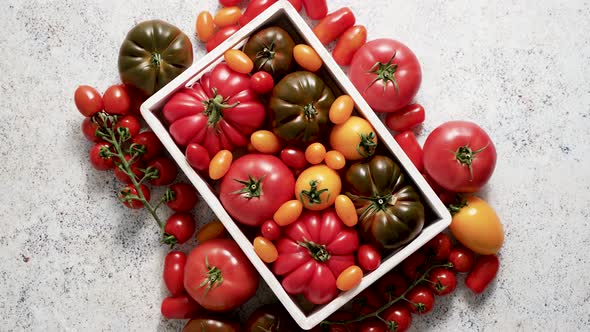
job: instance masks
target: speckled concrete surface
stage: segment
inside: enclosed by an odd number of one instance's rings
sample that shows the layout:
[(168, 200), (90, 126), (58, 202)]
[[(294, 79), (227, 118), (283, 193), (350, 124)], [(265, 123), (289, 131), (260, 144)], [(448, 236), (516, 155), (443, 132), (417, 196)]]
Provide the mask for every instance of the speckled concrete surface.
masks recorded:
[[(590, 259), (586, 251), (590, 248), (590, 129), (590, 2), (577, 0), (561, 1), (518, 0), (506, 1), (396, 1), (330, 0), (331, 10), (346, 4), (354, 9), (359, 23), (367, 25), (370, 37), (393, 37), (407, 43), (419, 56), (425, 77), (417, 99), (427, 108), (427, 121), (420, 131), (422, 140), (436, 126), (449, 119), (467, 119), (479, 122), (493, 137), (499, 154), (497, 169), (484, 194), (504, 220), (507, 241), (501, 253), (501, 271), (497, 280), (484, 295), (472, 296), (462, 286), (454, 295), (438, 300), (435, 311), (423, 317), (414, 317), (413, 330), (478, 331), (565, 331), (590, 330)], [(0, 330), (5, 331), (175, 331), (182, 325), (161, 319), (159, 312), (160, 301), (165, 294), (160, 275), (165, 248), (157, 243), (158, 232), (147, 213), (128, 211), (113, 196), (119, 185), (110, 174), (94, 171), (87, 161), (88, 144), (78, 129), (82, 119), (72, 103), (73, 91), (78, 84), (90, 84), (103, 90), (118, 79), (116, 65), (118, 47), (129, 28), (143, 19), (158, 18), (170, 21), (192, 35), (194, 18), (198, 10), (215, 10), (217, 1), (157, 1), (153, 0), (111, 1), (27, 1), (5, 0), (0, 2), (0, 47), (4, 54), (0, 67), (0, 184)], [(202, 222), (211, 218), (211, 212), (202, 203), (195, 212)], [(204, 53), (203, 47), (195, 42), (196, 57)]]

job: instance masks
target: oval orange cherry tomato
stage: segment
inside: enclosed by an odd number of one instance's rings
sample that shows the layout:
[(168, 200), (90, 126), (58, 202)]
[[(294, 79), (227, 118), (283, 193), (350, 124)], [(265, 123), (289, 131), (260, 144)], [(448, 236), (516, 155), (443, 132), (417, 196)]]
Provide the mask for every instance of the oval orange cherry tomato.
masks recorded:
[(466, 247), (479, 254), (484, 255), (496, 254), (500, 249), (503, 244), (504, 238), (503, 227), (498, 216), (492, 207), (482, 199), (474, 196), (466, 196), (464, 200), (456, 205), (451, 205), (451, 209), (454, 213), (450, 227), (451, 232), (456, 239)]
[(326, 155), (326, 150), (323, 144), (319, 143), (313, 143), (309, 145), (305, 151), (305, 156), (307, 161), (311, 164), (317, 164), (321, 163), (324, 159)]
[(342, 169), (345, 165), (346, 164), (346, 160), (344, 156), (341, 152), (334, 150), (328, 151), (324, 159), (327, 166), (334, 170), (338, 170)]
[(350, 8), (346, 7), (343, 7), (329, 14), (322, 19), (313, 29), (314, 34), (318, 37), (322, 44), (326, 45), (335, 40), (349, 28), (353, 26), (356, 20), (354, 15)]
[(298, 219), (302, 212), (303, 207), (301, 202), (298, 200), (291, 200), (282, 204), (277, 211), (273, 214), (273, 220), (280, 226), (285, 226), (290, 224), (294, 222)]
[(333, 204), (340, 193), (342, 185), (340, 177), (337, 172), (325, 165), (316, 165), (304, 170), (297, 179), (295, 189), (296, 198), (302, 202), (304, 207), (310, 210), (322, 210), (327, 208)]
[(348, 196), (344, 195), (337, 195), (335, 202), (335, 209), (338, 216), (343, 222), (347, 226), (351, 227), (356, 225), (358, 221), (358, 216), (353, 202)]
[(225, 227), (223, 225), (219, 220), (213, 220), (203, 226), (198, 230), (196, 234), (196, 238), (199, 243), (203, 243), (210, 240), (225, 237), (226, 233)]
[(224, 53), (224, 59), (230, 68), (235, 71), (243, 74), (247, 74), (251, 72), (254, 66), (253, 62), (248, 55), (241, 51), (236, 49), (230, 49)]
[(202, 11), (197, 17), (196, 24), (196, 30), (198, 38), (203, 42), (209, 41), (215, 32), (215, 28), (213, 20), (213, 17), (210, 12), (206, 11)]
[(361, 25), (356, 25), (346, 30), (338, 40), (332, 54), (334, 59), (338, 64), (342, 66), (346, 66), (350, 65), (353, 57), (357, 50), (365, 44), (367, 39), (367, 31), (365, 27)]
[(279, 152), (281, 148), (281, 144), (278, 138), (275, 134), (270, 131), (266, 130), (258, 130), (251, 135), (251, 142), (254, 148), (261, 153), (272, 154)]
[(341, 124), (347, 121), (350, 117), (353, 111), (355, 105), (353, 100), (350, 96), (346, 95), (342, 95), (337, 98), (332, 104), (329, 111), (329, 118), (332, 123), (337, 124)]
[(299, 44), (294, 47), (293, 51), (293, 55), (296, 61), (300, 66), (309, 71), (314, 72), (321, 68), (323, 63), (321, 59), (314, 49), (307, 45), (303, 44)]
[(356, 116), (351, 116), (346, 122), (334, 126), (330, 135), (330, 144), (334, 150), (341, 152), (347, 160), (356, 160), (372, 156), (375, 150), (378, 140), (375, 131), (369, 122), (363, 118)]
[(278, 257), (278, 253), (277, 249), (273, 243), (269, 240), (263, 237), (259, 236), (253, 240), (253, 246), (254, 250), (261, 260), (267, 263), (273, 263)]
[(223, 28), (224, 27), (233, 25), (237, 24), (242, 14), (241, 9), (235, 5), (231, 7), (226, 7), (219, 10), (215, 15), (213, 21), (217, 27)]
[(346, 291), (350, 290), (359, 284), (363, 277), (363, 273), (361, 268), (355, 265), (352, 265), (340, 273), (338, 277), (336, 282), (337, 288), (342, 291)]
[(220, 179), (226, 174), (230, 167), (233, 159), (232, 153), (227, 150), (220, 150), (211, 160), (209, 167), (209, 175), (211, 179), (216, 180)]

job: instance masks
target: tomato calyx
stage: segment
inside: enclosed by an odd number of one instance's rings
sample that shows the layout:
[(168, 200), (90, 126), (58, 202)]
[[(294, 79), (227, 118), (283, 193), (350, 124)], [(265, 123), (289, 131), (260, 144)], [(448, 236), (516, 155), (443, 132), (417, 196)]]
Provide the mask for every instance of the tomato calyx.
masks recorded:
[(369, 89), (372, 85), (379, 81), (383, 81), (383, 91), (385, 91), (387, 87), (387, 83), (391, 81), (393, 83), (396, 93), (399, 93), (399, 87), (396, 79), (394, 75), (398, 68), (398, 64), (392, 63), (397, 53), (396, 50), (390, 59), (387, 63), (376, 62), (369, 70), (369, 74), (370, 73), (377, 75), (366, 88), (365, 91)]
[(164, 232), (162, 237), (161, 242), (164, 244), (170, 245), (170, 248), (173, 248), (176, 243), (178, 242), (175, 236)]
[(317, 189), (318, 182), (317, 180), (313, 180), (309, 182), (310, 188), (309, 190), (302, 190), (300, 193), (300, 199), (303, 203), (304, 201), (304, 195), (308, 200), (310, 205), (317, 204), (321, 204), (322, 202), (321, 197), (320, 199), (321, 194), (328, 191), (328, 189), (326, 188), (319, 190)]
[(228, 104), (226, 103), (229, 98), (225, 98), (217, 93), (217, 89), (213, 88), (213, 97), (206, 101), (203, 101), (203, 105), (205, 106), (204, 114), (208, 117), (208, 126), (216, 126), (221, 119), (223, 114), (223, 110), (226, 109), (236, 107), (239, 103), (239, 101), (232, 104)]
[(467, 206), (468, 204), (467, 200), (461, 194), (457, 194), (455, 198), (456, 202), (454, 204), (450, 204), (446, 207), (451, 214), (453, 216), (459, 212), (462, 208)]
[(204, 293), (204, 296), (213, 288), (220, 286), (223, 282), (223, 275), (221, 270), (215, 266), (210, 266), (208, 260), (208, 256), (205, 257), (205, 262), (207, 270), (206, 278), (199, 284), (199, 288), (200, 287), (208, 286), (207, 287)]
[(374, 142), (375, 137), (375, 133), (374, 132), (370, 132), (369, 134), (362, 133), (360, 134), (361, 138), (361, 140), (357, 146), (356, 148), (358, 153), (364, 158), (371, 157), (374, 153), (377, 145), (378, 144)]
[(232, 193), (235, 194), (241, 194), (245, 198), (249, 200), (256, 197), (260, 197), (262, 193), (262, 180), (264, 179), (264, 175), (258, 179), (249, 175), (247, 181), (236, 179), (233, 180), (245, 186), (241, 189)]
[(315, 118), (318, 114), (318, 112), (313, 104), (308, 104), (304, 106), (304, 114), (306, 118), (306, 119), (311, 120)]
[(391, 205), (395, 205), (398, 199), (394, 195), (388, 194), (390, 195), (371, 197), (373, 198), (366, 198), (354, 195), (350, 195), (357, 199), (362, 199), (367, 200), (372, 202), (363, 212), (359, 217), (359, 221), (360, 220), (366, 217), (370, 214), (373, 214), (378, 211), (382, 211), (386, 209)]
[(311, 241), (301, 241), (297, 243), (302, 247), (308, 250), (309, 253), (312, 258), (318, 262), (325, 262), (329, 260), (331, 256), (330, 255), (325, 245), (316, 244), (315, 242)]
[(473, 171), (472, 164), (474, 159), (476, 155), (484, 151), (488, 146), (487, 145), (479, 149), (474, 151), (467, 145), (461, 146), (454, 152), (455, 158), (462, 166), (467, 165), (469, 169), (471, 180), (473, 180)]
[(387, 327), (389, 331), (398, 331), (399, 326), (397, 322), (393, 321), (384, 321), (384, 323)]
[(150, 62), (155, 68), (160, 68), (162, 60), (162, 55), (159, 53), (152, 53), (151, 57)]
[(256, 53), (256, 59), (263, 59), (257, 69), (259, 72), (266, 64), (266, 63), (270, 61), (270, 67), (272, 72), (274, 73), (275, 71), (274, 66), (272, 61), (276, 55), (276, 51), (274, 49), (274, 40), (268, 45), (264, 44), (264, 49)]

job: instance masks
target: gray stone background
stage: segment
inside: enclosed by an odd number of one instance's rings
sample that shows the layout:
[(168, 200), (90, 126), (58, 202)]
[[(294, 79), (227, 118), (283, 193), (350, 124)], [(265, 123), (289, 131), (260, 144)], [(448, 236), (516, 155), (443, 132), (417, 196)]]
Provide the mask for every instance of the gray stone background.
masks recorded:
[[(570, 331), (590, 329), (590, 261), (589, 192), (590, 130), (590, 2), (579, 0), (423, 1), (361, 0), (329, 0), (330, 10), (346, 5), (354, 9), (358, 22), (367, 26), (370, 38), (391, 37), (405, 42), (419, 57), (424, 72), (423, 83), (417, 99), (427, 110), (427, 121), (419, 131), (421, 142), (438, 124), (451, 119), (475, 120), (491, 134), (498, 151), (497, 169), (484, 194), (503, 220), (506, 233), (499, 276), (484, 295), (472, 296), (463, 285), (451, 296), (437, 299), (435, 311), (423, 317), (414, 317), (413, 331)], [(82, 118), (73, 105), (73, 93), (77, 85), (88, 84), (103, 90), (118, 81), (116, 62), (119, 46), (127, 31), (138, 21), (155, 18), (168, 20), (192, 36), (197, 57), (204, 55), (204, 47), (194, 39), (194, 19), (200, 10), (217, 10), (216, 0), (197, 1), (1, 0), (0, 45), (3, 54), (0, 71), (0, 331), (128, 331), (177, 331), (182, 324), (163, 320), (159, 313), (160, 300), (166, 295), (161, 278), (162, 261), (167, 248), (158, 244), (158, 231), (147, 213), (127, 210), (114, 197), (120, 185), (111, 174), (91, 169), (86, 155), (90, 146), (79, 130)], [(194, 214), (204, 223), (213, 217), (205, 204), (200, 204)]]

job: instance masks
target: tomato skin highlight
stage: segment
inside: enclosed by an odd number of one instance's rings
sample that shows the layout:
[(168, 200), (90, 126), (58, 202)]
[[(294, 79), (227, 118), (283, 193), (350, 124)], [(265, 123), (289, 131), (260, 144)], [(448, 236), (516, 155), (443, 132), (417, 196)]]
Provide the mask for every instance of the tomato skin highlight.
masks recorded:
[(367, 38), (367, 32), (366, 28), (362, 25), (357, 25), (349, 28), (339, 37), (335, 47), (332, 53), (332, 55), (337, 64), (341, 66), (348, 66), (351, 62), (354, 55), (366, 42)]
[(236, 6), (232, 6), (230, 7), (226, 7), (219, 10), (215, 15), (213, 19), (214, 24), (218, 27), (221, 28), (228, 26), (235, 25), (238, 23), (240, 17), (241, 17), (242, 13), (240, 8)]
[(418, 171), (422, 172), (423, 168), (423, 151), (415, 135), (412, 131), (406, 131), (395, 135), (394, 138), (418, 170)]
[(266, 9), (276, 2), (278, 0), (251, 0), (239, 20), (239, 25), (244, 26), (252, 20)]
[(161, 306), (161, 315), (167, 319), (186, 319), (195, 317), (203, 311), (202, 307), (187, 295), (180, 295), (176, 297), (168, 297), (163, 300)]
[(395, 112), (387, 114), (385, 121), (386, 126), (390, 129), (394, 131), (400, 132), (408, 130), (413, 128), (424, 122), (425, 118), (425, 112), (423, 106), (419, 104), (410, 104)]
[(236, 25), (232, 26), (228, 26), (218, 30), (218, 31), (214, 33), (211, 37), (206, 43), (206, 48), (207, 52), (210, 52), (227, 39), (240, 29), (240, 27)]
[(74, 99), (76, 106), (80, 113), (86, 117), (90, 117), (104, 109), (103, 99), (99, 92), (94, 88), (86, 85), (82, 85), (77, 87), (74, 94)]
[(314, 72), (320, 69), (323, 64), (322, 60), (317, 53), (311, 46), (304, 44), (299, 44), (294, 47), (293, 51), (293, 55), (295, 60), (300, 66), (309, 71)]
[(499, 261), (497, 255), (483, 255), (479, 256), (472, 271), (468, 274), (465, 280), (466, 286), (472, 291), (477, 294), (479, 294), (483, 292), (495, 277), (499, 269)]
[(252, 60), (243, 52), (239, 50), (235, 49), (230, 49), (224, 53), (224, 59), (230, 68), (235, 71), (243, 74), (247, 74), (251, 72), (254, 66)]
[(171, 251), (166, 255), (164, 263), (163, 278), (166, 286), (172, 296), (181, 296), (184, 292), (184, 286), (183, 282), (184, 278), (184, 272), (186, 261), (186, 256), (183, 252), (177, 251)]
[(308, 17), (313, 20), (318, 20), (324, 18), (327, 14), (327, 0), (302, 0), (304, 7)]
[(381, 255), (377, 249), (370, 245), (366, 244), (360, 246), (357, 252), (357, 260), (359, 265), (363, 270), (368, 272), (376, 270), (380, 266), (381, 262)]
[(168, 189), (174, 193), (174, 199), (165, 203), (171, 209), (176, 212), (187, 212), (191, 210), (195, 207), (198, 200), (196, 189), (192, 185), (185, 183), (177, 183), (170, 186)]
[(451, 251), (449, 255), (449, 262), (453, 264), (453, 268), (456, 272), (461, 273), (466, 273), (470, 271), (475, 263), (475, 254), (469, 249), (463, 246), (455, 246)]
[(355, 25), (356, 19), (352, 11), (347, 7), (343, 7), (327, 15), (313, 28), (313, 32), (324, 45), (326, 45), (335, 40), (345, 32), (349, 28)]

